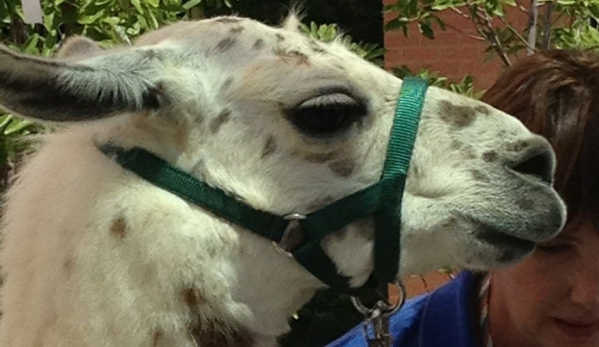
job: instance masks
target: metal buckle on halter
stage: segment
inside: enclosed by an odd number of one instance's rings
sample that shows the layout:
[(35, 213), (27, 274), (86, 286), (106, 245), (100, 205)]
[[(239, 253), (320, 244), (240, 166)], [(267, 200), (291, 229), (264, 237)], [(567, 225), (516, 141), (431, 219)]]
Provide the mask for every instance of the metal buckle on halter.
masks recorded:
[[(283, 238), (286, 236), (290, 229), (298, 224), (300, 220), (306, 219), (306, 216), (302, 214), (297, 213), (293, 213), (283, 217), (283, 219), (288, 220), (290, 221), (283, 233)], [(284, 249), (279, 243), (280, 242), (272, 241), (272, 244), (275, 249), (278, 253), (287, 256), (285, 257), (293, 258), (293, 254), (290, 252)]]
[(401, 281), (397, 281), (394, 284), (399, 290), (400, 295), (399, 299), (396, 303), (392, 304), (382, 300), (377, 301), (372, 308), (368, 308), (362, 304), (360, 300), (356, 297), (351, 297), (352, 303), (358, 312), (362, 313), (365, 317), (363, 328), (364, 335), (369, 347), (390, 347), (392, 344), (392, 337), (389, 331), (389, 320), (390, 316), (399, 310), (404, 304), (406, 296), (406, 291), (405, 287)]

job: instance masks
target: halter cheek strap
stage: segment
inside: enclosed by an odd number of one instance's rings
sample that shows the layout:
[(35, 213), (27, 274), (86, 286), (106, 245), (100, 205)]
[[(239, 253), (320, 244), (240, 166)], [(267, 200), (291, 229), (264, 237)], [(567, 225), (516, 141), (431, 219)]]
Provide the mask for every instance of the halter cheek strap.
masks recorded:
[[(99, 146), (100, 150), (123, 167), (151, 183), (207, 210), (216, 215), (272, 241), (278, 245), (287, 231), (297, 222), (305, 235), (304, 241), (291, 251), (292, 257), (317, 278), (332, 287), (353, 296), (372, 294), (380, 284), (393, 282), (398, 272), (400, 253), (401, 206), (405, 182), (427, 87), (425, 80), (407, 77), (403, 82), (391, 131), (386, 160), (381, 180), (375, 184), (339, 200), (305, 216), (296, 214), (282, 216), (258, 210), (238, 200), (228, 193), (216, 187), (212, 187), (141, 148), (124, 149), (107, 144)], [(348, 278), (339, 274), (335, 265), (322, 249), (320, 243), (323, 237), (339, 231), (348, 224), (371, 215), (375, 222), (374, 270), (367, 282), (359, 288), (351, 287)]]

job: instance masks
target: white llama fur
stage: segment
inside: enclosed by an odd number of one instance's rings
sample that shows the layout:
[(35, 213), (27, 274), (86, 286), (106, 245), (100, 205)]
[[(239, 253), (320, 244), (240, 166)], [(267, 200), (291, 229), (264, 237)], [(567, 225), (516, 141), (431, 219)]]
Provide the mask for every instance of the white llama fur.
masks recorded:
[[(381, 173), (401, 80), (354, 55), (339, 43), (319, 43), (298, 32), (295, 18), (284, 28), (272, 28), (248, 19), (225, 17), (175, 24), (142, 36), (135, 46), (99, 52), (90, 42), (74, 41), (66, 45), (56, 61), (20, 56), (0, 47), (0, 106), (26, 117), (72, 123), (44, 139), (40, 150), (27, 162), (7, 196), (0, 263), (6, 276), (2, 294), (1, 347), (177, 347), (276, 346), (276, 337), (288, 331), (287, 319), (323, 284), (265, 240), (139, 178), (100, 153), (93, 142), (142, 147), (211, 184), (234, 194), (255, 208), (282, 215), (310, 212), (377, 182)], [(477, 101), (432, 86), (427, 93), (402, 206), (401, 274), (420, 272), (449, 265), (486, 270), (514, 263), (531, 252), (531, 241), (547, 240), (563, 226), (566, 210), (549, 183), (554, 165), (551, 149), (545, 140), (529, 132), (518, 120)], [(332, 92), (365, 103), (368, 113), (342, 132), (323, 138), (307, 136), (292, 125), (283, 110)], [(365, 282), (372, 269), (373, 232), (370, 218), (354, 223), (322, 242), (323, 248), (355, 286)]]

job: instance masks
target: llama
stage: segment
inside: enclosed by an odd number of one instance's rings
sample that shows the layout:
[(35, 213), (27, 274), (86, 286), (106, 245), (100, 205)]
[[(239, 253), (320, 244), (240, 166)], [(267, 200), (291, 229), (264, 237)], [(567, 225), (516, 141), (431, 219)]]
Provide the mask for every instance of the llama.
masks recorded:
[[(306, 215), (378, 182), (383, 169), (401, 80), (353, 54), (339, 42), (321, 43), (301, 33), (293, 16), (280, 27), (270, 27), (247, 18), (221, 17), (170, 25), (140, 37), (134, 46), (103, 50), (89, 40), (77, 37), (66, 44), (55, 59), (34, 58), (0, 48), (0, 106), (30, 119), (60, 123), (59, 130), (42, 138), (38, 152), (28, 159), (7, 195), (0, 262), (6, 275), (1, 297), (0, 347), (232, 347), (273, 347), (278, 336), (288, 331), (287, 319), (324, 284), (266, 239), (136, 175), (101, 150), (104, 144), (124, 149), (141, 148), (211, 186), (220, 189), (253, 208), (279, 216)], [(551, 185), (555, 159), (547, 141), (529, 132), (519, 121), (483, 103), (431, 86), (426, 93), (409, 169), (403, 194), (399, 274), (417, 273), (449, 265), (485, 270), (511, 264), (530, 254), (536, 242), (552, 238), (564, 224), (566, 209)], [(364, 284), (372, 274), (375, 232), (369, 215), (322, 239), (320, 247), (354, 288)]]

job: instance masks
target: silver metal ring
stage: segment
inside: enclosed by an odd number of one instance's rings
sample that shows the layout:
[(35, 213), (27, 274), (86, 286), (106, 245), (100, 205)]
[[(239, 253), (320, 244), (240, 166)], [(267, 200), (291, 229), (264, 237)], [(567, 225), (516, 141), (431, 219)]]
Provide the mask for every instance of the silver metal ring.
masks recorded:
[(306, 215), (301, 214), (297, 213), (294, 213), (287, 215), (283, 217), (283, 219), (288, 220), (302, 220), (307, 218)]
[(362, 314), (367, 317), (370, 317), (374, 311), (374, 310), (379, 309), (383, 315), (391, 315), (398, 311), (405, 303), (406, 295), (406, 290), (404, 284), (399, 280), (393, 283), (399, 290), (400, 295), (399, 300), (395, 303), (390, 305), (384, 301), (380, 300), (376, 303), (374, 307), (368, 308), (362, 304), (359, 298), (352, 296), (351, 299), (352, 303), (358, 312)]
[[(287, 232), (292, 225), (292, 222), (301, 220), (306, 219), (306, 216), (302, 214), (297, 213), (293, 213), (283, 217), (283, 219), (291, 221), (283, 233), (284, 236), (286, 232)], [(276, 251), (280, 254), (284, 255), (289, 258), (293, 258), (293, 254), (292, 253), (287, 251), (280, 246), (278, 242), (272, 241), (272, 244)]]

